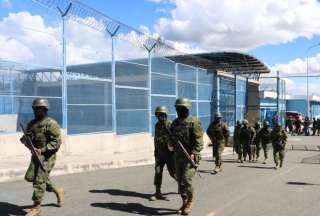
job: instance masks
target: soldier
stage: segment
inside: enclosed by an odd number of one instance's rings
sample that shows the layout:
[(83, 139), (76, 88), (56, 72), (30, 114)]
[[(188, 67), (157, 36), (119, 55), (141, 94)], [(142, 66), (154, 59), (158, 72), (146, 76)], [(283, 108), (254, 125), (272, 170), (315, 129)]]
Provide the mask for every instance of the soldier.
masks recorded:
[(229, 133), (230, 135), (229, 130), (227, 126), (224, 122), (221, 121), (221, 114), (217, 111), (214, 115), (214, 121), (210, 123), (210, 124), (206, 132), (210, 139), (212, 143), (213, 152), (213, 156), (215, 159), (215, 165), (214, 172), (216, 173), (220, 171), (222, 171), (222, 166), (221, 155), (224, 149), (224, 145), (228, 143)]
[(170, 127), (172, 122), (166, 118), (168, 112), (166, 106), (158, 106), (155, 111), (155, 116), (157, 117), (158, 121), (155, 126), (154, 146), (155, 166), (155, 170), (154, 183), (156, 191), (154, 196), (152, 196), (150, 200), (163, 199), (161, 191), (162, 178), (163, 174), (163, 169), (166, 164), (169, 173), (172, 178), (175, 178), (174, 162), (174, 158), (173, 149), (169, 145), (169, 138), (167, 130), (171, 128)]
[(305, 136), (309, 136), (310, 132), (309, 131), (310, 121), (308, 116), (306, 116), (303, 124), (304, 126), (304, 132)]
[(315, 136), (317, 128), (317, 122), (316, 118), (313, 117), (312, 126), (312, 132), (313, 130), (312, 136)]
[[(44, 167), (47, 171), (48, 175), (53, 168), (55, 164), (56, 158), (56, 154), (61, 144), (61, 139), (60, 128), (57, 122), (53, 119), (47, 116), (47, 112), (49, 108), (49, 105), (47, 99), (42, 98), (38, 98), (33, 101), (32, 107), (34, 114), (35, 118), (29, 122), (26, 129), (26, 133), (32, 141), (39, 158), (43, 161)], [(59, 207), (62, 207), (64, 200), (64, 190), (53, 185), (46, 173), (41, 169), (39, 164), (38, 164), (35, 159), (32, 155), (30, 164), (28, 169), (25, 175), (25, 180), (33, 183), (34, 190), (32, 199), (34, 203), (32, 208), (27, 214), (27, 216), (36, 216), (40, 215), (41, 211), (40, 207), (44, 196), (45, 191), (54, 192), (57, 198), (57, 203)], [(30, 148), (27, 144), (25, 136), (21, 137), (21, 142), (25, 144), (29, 148)]]
[(271, 146), (271, 139), (270, 141), (271, 129), (269, 127), (269, 122), (265, 120), (263, 123), (263, 128), (259, 130), (256, 137), (256, 141), (260, 143), (261, 142), (264, 153), (264, 160), (263, 164), (267, 164), (266, 163), (268, 156), (268, 152)]
[[(203, 148), (203, 131), (199, 120), (189, 115), (191, 108), (191, 102), (186, 98), (180, 98), (176, 100), (175, 105), (178, 117), (172, 122), (171, 129), (172, 133), (176, 138), (180, 140), (192, 159), (197, 163), (199, 162), (200, 158), (200, 153)], [(175, 146), (175, 168), (178, 185), (180, 193), (182, 200), (182, 205), (178, 212), (183, 215), (187, 215), (191, 213), (191, 209), (193, 204), (194, 190), (192, 184), (192, 180), (196, 172), (196, 170), (192, 165), (185, 155), (182, 150), (180, 146)]]
[[(276, 166), (275, 165), (275, 169), (281, 168), (283, 166), (283, 162), (285, 155), (285, 147), (287, 139), (287, 137), (286, 133), (279, 123), (276, 123), (271, 133), (270, 137), (272, 142), (273, 148), (274, 161)], [(279, 162), (279, 158), (280, 160), (280, 165)]]
[[(257, 141), (257, 137), (255, 137), (254, 141), (253, 145), (254, 143), (254, 145), (252, 153), (253, 157), (253, 161), (257, 162), (259, 158), (260, 154), (261, 147), (260, 142)], [(255, 124), (253, 128), (254, 128), (256, 134), (258, 133), (260, 129), (260, 125), (259, 122), (255, 122)]]
[(233, 142), (234, 148), (235, 150), (238, 155), (238, 162), (243, 163), (242, 156), (243, 152), (242, 150), (242, 146), (240, 140), (240, 133), (242, 126), (241, 121), (237, 120), (235, 129), (234, 130)]
[(293, 134), (293, 121), (292, 117), (289, 117), (288, 120), (288, 126), (289, 132), (292, 136)]
[(240, 135), (240, 141), (243, 147), (243, 153), (244, 161), (246, 161), (247, 154), (248, 156), (249, 154), (249, 162), (252, 162), (252, 147), (255, 136), (255, 132), (253, 128), (252, 127), (248, 125), (248, 121), (247, 120), (243, 120), (243, 127), (241, 128)]

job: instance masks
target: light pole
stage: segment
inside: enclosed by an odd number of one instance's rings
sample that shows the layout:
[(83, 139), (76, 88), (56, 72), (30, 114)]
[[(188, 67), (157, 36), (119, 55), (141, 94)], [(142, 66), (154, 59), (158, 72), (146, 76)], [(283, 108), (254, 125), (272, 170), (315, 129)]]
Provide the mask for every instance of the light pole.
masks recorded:
[(307, 111), (306, 113), (309, 117), (310, 119), (311, 117), (310, 100), (309, 97), (309, 51), (313, 48), (319, 46), (320, 46), (320, 43), (316, 43), (318, 44), (311, 45), (311, 46), (307, 48), (306, 52), (307, 60)]

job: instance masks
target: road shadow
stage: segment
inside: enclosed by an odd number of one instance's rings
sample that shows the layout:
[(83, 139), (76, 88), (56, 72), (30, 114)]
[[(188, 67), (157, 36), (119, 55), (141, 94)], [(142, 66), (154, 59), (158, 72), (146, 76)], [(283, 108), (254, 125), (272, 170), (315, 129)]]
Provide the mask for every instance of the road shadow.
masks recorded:
[(253, 165), (255, 166), (241, 165), (237, 167), (246, 168), (263, 169), (274, 169), (274, 167), (270, 167), (260, 166)]
[(5, 202), (0, 202), (0, 215), (3, 216), (21, 215), (25, 215), (27, 212), (23, 210), (24, 209), (20, 206), (13, 204)]
[[(150, 199), (150, 198), (153, 194), (140, 193), (140, 192), (133, 191), (129, 191), (117, 189), (104, 189), (102, 190), (91, 190), (88, 192), (93, 193), (104, 193), (109, 194), (113, 196), (121, 196), (132, 197), (136, 197), (146, 199)], [(178, 194), (174, 192), (170, 192), (168, 193), (164, 193), (161, 195), (165, 196), (173, 194)], [(164, 199), (165, 201), (165, 198)]]
[(101, 208), (103, 208), (115, 211), (125, 212), (133, 214), (142, 215), (146, 215), (150, 216), (157, 215), (173, 215), (177, 214), (177, 210), (173, 209), (163, 208), (154, 208), (145, 206), (139, 203), (115, 203), (111, 202), (113, 203), (92, 203), (91, 206)]
[(202, 173), (208, 174), (212, 174), (213, 172), (213, 170), (197, 170), (197, 172)]
[(297, 182), (293, 181), (291, 182), (287, 182), (288, 185), (292, 185), (305, 186), (317, 186), (315, 185), (319, 186), (320, 184), (316, 184), (304, 182)]
[[(41, 207), (60, 207), (56, 204), (54, 203), (51, 203), (47, 204), (41, 204)], [(30, 209), (34, 206), (32, 205), (27, 205), (23, 206), (20, 206), (21, 209)]]

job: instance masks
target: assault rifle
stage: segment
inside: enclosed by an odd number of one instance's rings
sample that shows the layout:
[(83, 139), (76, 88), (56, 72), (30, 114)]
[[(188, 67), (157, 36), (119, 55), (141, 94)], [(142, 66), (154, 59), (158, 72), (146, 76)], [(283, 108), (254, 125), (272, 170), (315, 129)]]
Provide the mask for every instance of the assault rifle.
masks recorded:
[(165, 127), (167, 133), (168, 133), (170, 140), (176, 144), (176, 145), (180, 147), (185, 156), (191, 164), (193, 168), (197, 169), (198, 168), (198, 164), (196, 164), (194, 160), (191, 157), (179, 139), (175, 137), (172, 133), (169, 128)]
[(42, 170), (46, 173), (46, 176), (48, 176), (47, 170), (46, 170), (42, 161), (36, 151), (31, 139), (30, 138), (27, 134), (23, 125), (22, 124), (21, 122), (20, 125), (20, 126), (23, 132), (25, 141), (26, 142), (26, 146), (30, 149), (31, 153), (34, 157), (34, 158), (39, 165)]

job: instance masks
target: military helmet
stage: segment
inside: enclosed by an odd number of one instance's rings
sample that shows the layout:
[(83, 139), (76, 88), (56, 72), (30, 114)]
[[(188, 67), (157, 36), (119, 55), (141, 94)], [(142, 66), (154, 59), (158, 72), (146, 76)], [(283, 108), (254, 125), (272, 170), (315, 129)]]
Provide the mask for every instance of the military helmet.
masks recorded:
[(222, 118), (221, 113), (219, 112), (215, 112), (214, 115), (215, 120), (217, 118)]
[(243, 121), (243, 125), (247, 125), (248, 124), (248, 120), (244, 119)]
[(237, 120), (236, 123), (236, 125), (241, 126), (242, 124), (240, 120)]
[(269, 126), (269, 123), (266, 119), (263, 123), (263, 126)]
[(37, 98), (33, 100), (32, 107), (43, 107), (47, 109), (49, 109), (49, 104), (47, 99), (43, 98)]
[(184, 107), (188, 109), (189, 111), (192, 107), (191, 101), (187, 98), (178, 98), (175, 103), (175, 107), (180, 107), (178, 106), (183, 107)]
[(157, 113), (161, 113), (168, 114), (168, 111), (166, 107), (164, 106), (159, 106), (157, 107), (156, 107), (155, 111), (155, 115), (157, 115)]

